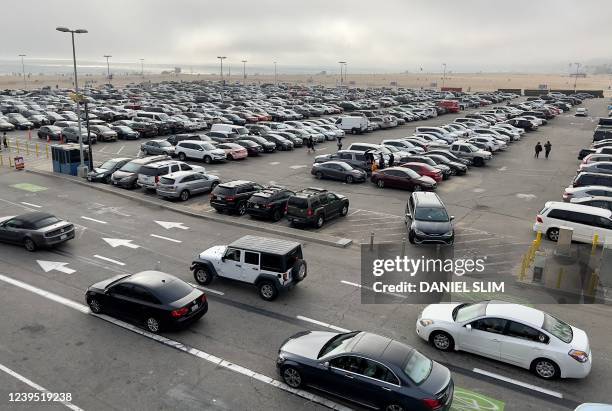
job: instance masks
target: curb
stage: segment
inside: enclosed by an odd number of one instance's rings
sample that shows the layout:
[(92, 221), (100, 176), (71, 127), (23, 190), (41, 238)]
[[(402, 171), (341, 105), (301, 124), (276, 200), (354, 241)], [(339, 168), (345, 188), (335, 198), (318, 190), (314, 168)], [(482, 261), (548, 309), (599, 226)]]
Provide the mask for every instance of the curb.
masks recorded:
[(71, 178), (56, 174), (52, 172), (30, 169), (25, 169), (26, 172), (47, 177), (59, 178), (65, 181), (84, 186), (100, 191), (136, 201), (149, 206), (154, 206), (172, 211), (193, 217), (204, 219), (216, 222), (268, 233), (287, 236), (301, 240), (339, 248), (345, 248), (349, 246), (353, 243), (352, 239), (319, 234), (314, 235), (309, 233), (291, 228), (273, 228), (266, 224), (259, 224), (252, 222), (248, 222), (238, 221), (237, 219), (229, 220), (214, 216), (185, 209), (183, 207), (170, 204), (162, 204), (152, 200), (135, 195), (128, 191), (122, 192), (110, 189), (100, 184), (91, 184), (75, 178)]

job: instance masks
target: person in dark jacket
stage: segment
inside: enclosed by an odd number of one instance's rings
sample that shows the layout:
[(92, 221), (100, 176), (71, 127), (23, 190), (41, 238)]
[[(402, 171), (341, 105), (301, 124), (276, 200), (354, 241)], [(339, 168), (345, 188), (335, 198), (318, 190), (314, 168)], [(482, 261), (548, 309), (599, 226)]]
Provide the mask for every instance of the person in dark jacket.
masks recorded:
[(382, 169), (381, 170), (385, 168), (385, 163), (384, 158), (382, 153), (379, 154), (378, 169)]
[(342, 136), (338, 136), (337, 139), (337, 143), (338, 151), (342, 150)]
[(545, 157), (547, 160), (549, 156), (552, 148), (550, 141), (547, 141), (544, 145)]
[(539, 158), (539, 155), (543, 148), (540, 142), (538, 142), (535, 147), (535, 158)]
[(395, 157), (394, 159), (394, 155), (395, 154), (391, 153), (389, 155), (389, 162), (388, 166), (391, 167), (395, 166), (394, 165)]

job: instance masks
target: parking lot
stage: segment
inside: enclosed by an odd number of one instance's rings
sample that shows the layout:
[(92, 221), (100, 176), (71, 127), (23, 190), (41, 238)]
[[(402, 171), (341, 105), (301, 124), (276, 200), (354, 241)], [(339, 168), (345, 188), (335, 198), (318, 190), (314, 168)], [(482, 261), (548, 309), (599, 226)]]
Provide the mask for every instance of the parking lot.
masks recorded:
[[(309, 172), (314, 155), (336, 151), (335, 141), (317, 144), (317, 154), (308, 154), (306, 148), (206, 166), (208, 173), (220, 176), (223, 182), (244, 178), (264, 185), (277, 184), (295, 190), (315, 185), (349, 197), (349, 215), (329, 221), (321, 228), (291, 228), (285, 219), (276, 223), (251, 220), (249, 216), (219, 214), (220, 220), (211, 221), (153, 206), (171, 204), (187, 211), (218, 215), (210, 206), (208, 193), (183, 202), (169, 202), (140, 189), (131, 191), (94, 183), (104, 191), (46, 175), (16, 172), (0, 167), (1, 202), (6, 215), (44, 209), (75, 222), (78, 240), (58, 248), (30, 254), (21, 248), (4, 245), (0, 258), (0, 293), (9, 306), (21, 306), (20, 313), (7, 312), (4, 327), (12, 331), (0, 338), (0, 346), (21, 348), (3, 350), (5, 367), (25, 373), (36, 365), (37, 379), (52, 392), (72, 391), (73, 402), (83, 409), (120, 409), (135, 401), (138, 409), (310, 409), (355, 407), (319, 391), (293, 392), (278, 381), (274, 362), (279, 344), (289, 336), (305, 329), (332, 331), (361, 329), (384, 334), (411, 345), (450, 368), (457, 387), (454, 409), (558, 410), (571, 409), (583, 401), (610, 401), (610, 395), (599, 381), (607, 380), (612, 358), (607, 336), (608, 308), (604, 306), (550, 306), (545, 309), (588, 332), (596, 359), (590, 376), (583, 380), (541, 381), (526, 370), (463, 353), (440, 353), (414, 335), (414, 324), (422, 306), (402, 304), (392, 306), (360, 304), (360, 244), (369, 242), (398, 244), (407, 237), (404, 214), (409, 191), (378, 188), (370, 182), (349, 185), (335, 181), (315, 179)], [(602, 100), (585, 100), (592, 117), (576, 118), (571, 110), (525, 136), (482, 168), (472, 167), (466, 176), (455, 176), (439, 185), (437, 191), (456, 221), (455, 256), (487, 256), (487, 265), (497, 270), (500, 278), (513, 279), (523, 254), (535, 236), (532, 231), (533, 220), (545, 201), (556, 200), (575, 172), (577, 151), (589, 142), (595, 118), (607, 112)], [(353, 245), (344, 249), (304, 240), (304, 250), (309, 266), (309, 277), (273, 304), (262, 302), (253, 288), (218, 279), (205, 289), (210, 300), (210, 312), (190, 330), (164, 333), (163, 339), (111, 318), (83, 315), (89, 311), (83, 303), (83, 290), (93, 283), (117, 274), (152, 269), (170, 272), (187, 281), (194, 281), (188, 267), (195, 254), (211, 246), (228, 243), (246, 234), (260, 234), (256, 227), (281, 228), (273, 237), (291, 238), (291, 233), (303, 232), (352, 239)], [(354, 142), (379, 143), (382, 139), (409, 136), (416, 126), (447, 124), (466, 111), (343, 139), (345, 147)], [(95, 163), (116, 157), (137, 157), (142, 140), (95, 144), (93, 151)], [(553, 146), (551, 159), (533, 158), (534, 143), (549, 140)], [(26, 168), (44, 169), (48, 161), (27, 156)], [(8, 132), (9, 140), (28, 141), (27, 131)], [(12, 379), (2, 381), (6, 391), (25, 389)], [(151, 200), (144, 204), (116, 193)], [(239, 220), (253, 227), (228, 224)]]

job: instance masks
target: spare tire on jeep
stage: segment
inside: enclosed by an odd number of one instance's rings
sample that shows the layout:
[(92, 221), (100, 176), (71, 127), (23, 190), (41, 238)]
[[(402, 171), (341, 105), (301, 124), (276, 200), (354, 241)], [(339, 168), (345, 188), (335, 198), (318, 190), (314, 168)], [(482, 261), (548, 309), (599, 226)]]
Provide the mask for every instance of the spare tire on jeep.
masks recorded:
[(301, 259), (296, 259), (291, 270), (292, 278), (297, 282), (301, 281), (306, 277), (307, 273), (307, 264), (305, 260)]

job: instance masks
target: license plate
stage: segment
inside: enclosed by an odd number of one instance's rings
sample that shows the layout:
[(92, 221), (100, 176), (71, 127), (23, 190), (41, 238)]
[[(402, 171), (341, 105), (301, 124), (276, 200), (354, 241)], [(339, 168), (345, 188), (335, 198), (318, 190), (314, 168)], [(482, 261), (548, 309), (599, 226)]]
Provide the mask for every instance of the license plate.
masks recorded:
[(194, 304), (191, 308), (191, 310), (192, 312), (197, 310), (199, 307), (199, 305), (198, 304)]
[(64, 234), (60, 236), (60, 240), (68, 239), (66, 238), (68, 237), (67, 234)]
[(116, 181), (112, 181), (113, 185), (117, 185), (119, 183)]

